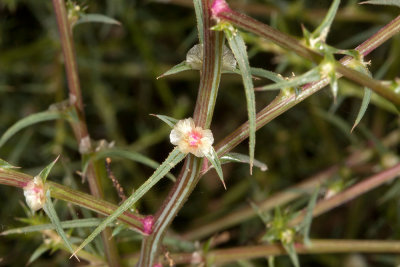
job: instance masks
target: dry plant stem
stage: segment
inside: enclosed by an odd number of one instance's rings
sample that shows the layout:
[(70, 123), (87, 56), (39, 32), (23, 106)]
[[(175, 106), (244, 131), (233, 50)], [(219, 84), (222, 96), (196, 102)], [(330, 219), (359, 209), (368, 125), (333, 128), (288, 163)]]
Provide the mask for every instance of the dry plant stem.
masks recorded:
[[(394, 241), (362, 240), (342, 240), (328, 239), (326, 240), (321, 239), (317, 240), (311, 240), (311, 245), (307, 247), (297, 242), (295, 245), (296, 252), (300, 254), (344, 253), (400, 253), (400, 241)], [(213, 250), (207, 253), (201, 260), (201, 262), (206, 262), (206, 259), (215, 264), (224, 264), (232, 262), (237, 262), (239, 259), (246, 260), (271, 256), (285, 255), (287, 254), (284, 248), (279, 244), (250, 246)], [(180, 254), (172, 254), (171, 256), (176, 264), (187, 264), (193, 262), (193, 253), (182, 253)]]
[[(330, 198), (319, 201), (315, 206), (313, 212), (313, 217), (315, 217), (326, 212), (355, 198), (394, 179), (400, 175), (400, 164), (398, 164), (393, 167), (370, 177), (369, 177), (336, 195)], [(303, 221), (306, 211), (304, 210), (300, 215), (293, 219), (290, 223), (292, 225), (296, 225)]]
[[(68, 21), (66, 9), (64, 0), (52, 0), (58, 26), (64, 58), (69, 91), (69, 99), (70, 105), (74, 107), (78, 120), (71, 123), (74, 133), (80, 147), (80, 149), (84, 147), (85, 150), (89, 151), (91, 146), (90, 139), (85, 119), (83, 105), (76, 60), (74, 44), (72, 37), (72, 33), (70, 25)], [(109, 266), (119, 266), (119, 257), (117, 251), (116, 245), (112, 237), (110, 228), (106, 228), (102, 233), (102, 239)], [(92, 195), (98, 198), (102, 198), (103, 194), (97, 173), (96, 172), (96, 166), (90, 162), (87, 173), (87, 178), (90, 190)]]
[[(202, 0), (203, 20), (203, 38), (204, 42), (203, 47), (203, 62), (200, 81), (199, 90), (193, 117), (196, 125), (205, 128), (209, 128), (211, 123), (213, 113), (221, 74), (223, 37), (222, 33), (215, 32), (210, 30), (212, 23), (210, 13), (210, 1), (206, 0)], [(160, 247), (165, 231), (181, 208), (199, 180), (201, 167), (203, 160), (190, 155), (186, 159), (177, 181), (159, 210), (155, 216), (155, 223), (153, 227), (153, 232), (143, 240), (140, 258), (137, 266), (153, 266), (158, 259)]]
[[(261, 128), (273, 119), (280, 115), (313, 94), (317, 92), (330, 83), (329, 80), (325, 78), (317, 82), (303, 86), (302, 90), (297, 97), (294, 93), (287, 96), (281, 94), (257, 114), (256, 123), (257, 129)], [(357, 51), (364, 56), (367, 55), (386, 41), (398, 32), (400, 28), (400, 15), (371, 37), (356, 48)], [(219, 156), (221, 156), (227, 153), (248, 137), (249, 131), (248, 122), (246, 122), (226, 137), (216, 145), (216, 150)], [(340, 60), (340, 63), (345, 65), (349, 64), (352, 58), (348, 56)]]
[[(228, 8), (225, 8), (216, 14), (217, 18), (221, 20), (226, 21), (266, 39), (271, 41), (284, 48), (294, 52), (302, 57), (318, 64), (324, 59), (322, 55), (301, 44), (298, 40), (275, 29), (252, 18)], [(355, 70), (338, 63), (335, 66), (336, 71), (351, 80), (361, 85), (366, 86), (395, 104), (400, 105), (400, 95), (390, 88), (384, 85), (379, 81), (375, 80), (368, 76)], [(400, 31), (400, 15), (388, 25), (386, 30), (391, 32), (391, 35), (395, 34)]]
[[(285, 190), (277, 193), (268, 198), (258, 205), (260, 211), (267, 211), (273, 209), (274, 207), (284, 205), (303, 195), (308, 191), (312, 191), (317, 186), (323, 183), (329, 179), (339, 170), (339, 166), (333, 166), (324, 171), (317, 174), (301, 183), (300, 183)], [(186, 240), (196, 240), (204, 238), (210, 235), (238, 224), (244, 221), (257, 216), (255, 210), (250, 207), (246, 207), (221, 218), (205, 225), (200, 225), (196, 227), (191, 231), (183, 234), (182, 238)]]
[[(261, 211), (267, 211), (271, 210), (275, 207), (284, 205), (292, 201), (308, 192), (312, 192), (315, 188), (317, 186), (322, 184), (334, 176), (335, 173), (340, 169), (341, 165), (337, 164), (326, 169), (296, 185), (275, 194), (269, 197), (257, 205)], [(253, 208), (248, 206), (239, 210), (229, 214), (208, 224), (195, 226), (193, 230), (183, 234), (181, 238), (188, 240), (196, 240), (201, 239), (219, 231), (224, 230), (256, 216), (258, 215)], [(374, 148), (369, 148), (360, 151), (356, 151), (349, 156), (348, 156), (343, 165), (348, 168), (350, 168), (366, 162), (372, 158), (374, 154)], [(399, 143), (400, 132), (395, 130), (386, 137), (382, 142), (385, 147), (393, 146)]]
[[(51, 197), (57, 199), (88, 209), (100, 214), (108, 216), (114, 212), (117, 208), (117, 206), (113, 204), (85, 193), (75, 190), (63, 185), (48, 181), (46, 184), (48, 186), (51, 193)], [(23, 188), (34, 177), (23, 173), (2, 169), (0, 169), (0, 184)], [(133, 230), (140, 233), (143, 233), (143, 225), (141, 220), (144, 216), (127, 211), (117, 219), (121, 222), (125, 223)]]

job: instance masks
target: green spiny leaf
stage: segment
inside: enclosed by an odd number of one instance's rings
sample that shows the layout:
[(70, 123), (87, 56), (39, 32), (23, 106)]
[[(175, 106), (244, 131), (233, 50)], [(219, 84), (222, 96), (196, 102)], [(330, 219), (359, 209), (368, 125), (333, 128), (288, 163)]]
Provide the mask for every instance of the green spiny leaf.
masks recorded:
[(365, 87), (364, 89), (364, 93), (361, 105), (355, 121), (351, 129), (351, 133), (359, 123), (363, 117), (367, 109), (370, 102), (372, 92), (371, 89)]
[(44, 184), (45, 183), (48, 176), (55, 163), (56, 163), (59, 158), (59, 156), (57, 156), (57, 158), (43, 169), (38, 175), (42, 180)]
[(51, 249), (50, 248), (48, 245), (44, 244), (43, 244), (36, 248), (35, 250), (30, 257), (27, 263), (27, 265), (30, 265), (32, 263), (36, 260), (47, 251)]
[(303, 230), (303, 243), (307, 246), (311, 245), (310, 244), (310, 241), (309, 234), (311, 226), (313, 216), (313, 211), (316, 204), (317, 200), (320, 190), (319, 186), (318, 188), (315, 189), (310, 199), (307, 207), (307, 211), (303, 222), (302, 224)]
[(92, 241), (95, 237), (111, 223), (119, 217), (122, 213), (128, 209), (158, 182), (162, 178), (177, 164), (184, 159), (186, 155), (180, 152), (178, 148), (175, 148), (169, 155), (165, 161), (160, 165), (150, 178), (143, 184), (127, 199), (123, 202), (121, 206), (117, 209), (100, 224), (83, 242), (75, 251), (71, 257), (76, 255), (79, 251)]
[(300, 267), (300, 265), (297, 253), (294, 246), (294, 244), (293, 242), (288, 244), (283, 244), (283, 246), (287, 252), (292, 262), (295, 267)]
[[(50, 195), (50, 191), (49, 189), (46, 193), (46, 202), (43, 208), (48, 217), (49, 217), (57, 232), (60, 236), (64, 242), (66, 246), (71, 253), (73, 253), (73, 251), (72, 246), (65, 233), (62, 227), (59, 219), (52, 203)], [(78, 256), (74, 255), (78, 261), (79, 261)]]
[(157, 79), (162, 78), (166, 76), (167, 76), (182, 72), (182, 71), (191, 70), (193, 69), (188, 65), (187, 66), (186, 61), (184, 61), (174, 66), (170, 69), (158, 77), (157, 78)]
[(256, 90), (261, 91), (268, 90), (272, 90), (291, 87), (295, 87), (319, 80), (321, 78), (320, 76), (319, 67), (317, 67), (301, 75), (295, 77), (288, 80), (281, 81), (273, 84), (268, 85), (258, 88), (256, 88)]
[(64, 114), (60, 112), (56, 111), (43, 111), (45, 112), (41, 112), (30, 115), (20, 120), (14, 124), (1, 136), (0, 141), (0, 147), (1, 147), (15, 134), (22, 129), (37, 123), (52, 120), (60, 119), (64, 117)]
[[(95, 161), (106, 158), (107, 157), (118, 157), (131, 160), (137, 162), (141, 163), (152, 168), (157, 169), (160, 165), (159, 163), (139, 153), (119, 148), (107, 148), (109, 149), (104, 149), (94, 153), (85, 160), (83, 165), (82, 172), (85, 174), (89, 165), (90, 161)], [(167, 177), (173, 181), (176, 181), (176, 177), (170, 173), (169, 173), (165, 176)]]
[(226, 186), (223, 178), (223, 174), (221, 166), (221, 163), (216, 152), (212, 146), (211, 149), (211, 154), (207, 154), (205, 155), (209, 161), (215, 169), (222, 183), (226, 191)]
[(203, 18), (202, 13), (203, 15), (202, 6), (202, 1), (200, 0), (193, 0), (194, 7), (196, 16), (197, 26), (198, 32), (198, 36), (200, 44), (204, 43), (203, 42)]
[(2, 159), (0, 159), (0, 169), (11, 169), (18, 168), (20, 167), (16, 167), (10, 164)]
[(381, 5), (390, 5), (400, 7), (400, 1), (396, 0), (370, 0), (368, 1), (361, 2), (358, 4), (364, 4)]
[[(250, 161), (250, 157), (244, 154), (231, 152), (225, 155), (220, 158), (221, 164), (229, 163), (230, 162), (249, 163)], [(268, 168), (266, 164), (256, 159), (254, 159), (253, 163), (255, 167), (261, 168), (259, 169), (262, 171), (266, 171)]]
[(102, 23), (109, 24), (120, 25), (122, 24), (118, 21), (114, 19), (109, 17), (102, 14), (82, 14), (78, 20), (74, 23), (74, 26), (76, 26), (80, 24), (89, 23)]
[(251, 74), (255, 76), (265, 78), (277, 83), (285, 80), (278, 74), (274, 72), (270, 71), (260, 68), (256, 68), (252, 67), (251, 70)]
[(340, 3), (340, 0), (334, 0), (332, 3), (330, 8), (327, 14), (322, 22), (316, 30), (311, 34), (311, 38), (315, 38), (319, 37), (321, 41), (325, 42), (327, 36), (332, 23), (335, 16)]
[(151, 115), (156, 117), (158, 118), (167, 124), (172, 128), (173, 128), (178, 121), (177, 119), (164, 115), (152, 114)]
[[(102, 220), (98, 218), (90, 218), (86, 219), (82, 219), (70, 220), (61, 222), (61, 226), (63, 229), (76, 228), (94, 227), (98, 226), (101, 222)], [(16, 228), (5, 231), (1, 233), (0, 234), (1, 235), (6, 236), (4, 235), (17, 234), (24, 234), (32, 232), (36, 232), (46, 230), (52, 230), (56, 229), (55, 225), (53, 224), (41, 224), (39, 225), (35, 225), (23, 227)]]
[(245, 90), (249, 122), (249, 146), (250, 168), (250, 173), (252, 174), (253, 163), (254, 159), (255, 142), (256, 120), (255, 101), (254, 88), (252, 80), (251, 71), (247, 55), (246, 48), (245, 44), (242, 37), (236, 30), (228, 26), (223, 28), (229, 44), (232, 51), (235, 57), (240, 69)]

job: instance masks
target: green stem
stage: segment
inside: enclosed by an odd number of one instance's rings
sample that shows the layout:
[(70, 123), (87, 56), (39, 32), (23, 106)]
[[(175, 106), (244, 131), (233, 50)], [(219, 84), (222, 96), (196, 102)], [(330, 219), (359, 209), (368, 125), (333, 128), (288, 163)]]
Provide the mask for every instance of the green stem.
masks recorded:
[[(210, 2), (207, 0), (202, 0), (203, 38), (203, 62), (198, 96), (193, 117), (196, 125), (205, 128), (209, 128), (211, 123), (220, 80), (222, 64), (222, 49), (224, 40), (222, 33), (217, 33), (210, 30), (212, 23), (210, 13)], [(167, 228), (180, 210), (199, 180), (201, 167), (203, 160), (199, 158), (189, 155), (186, 160), (177, 181), (159, 210), (156, 215), (152, 233), (143, 240), (140, 258), (137, 266), (153, 266), (159, 258), (159, 252), (163, 237)]]
[[(74, 107), (79, 120), (70, 122), (79, 145), (80, 151), (85, 151), (81, 153), (88, 153), (91, 148), (91, 143), (85, 119), (84, 110), (80, 86), (74, 45), (71, 28), (70, 24), (67, 17), (67, 13), (64, 0), (52, 0), (58, 26), (63, 53), (69, 90), (69, 99), (70, 105)], [(109, 266), (119, 266), (119, 258), (116, 245), (112, 237), (110, 229), (106, 229), (102, 233), (102, 239)], [(95, 164), (91, 163), (88, 168), (87, 174), (89, 186), (92, 195), (98, 198), (102, 198), (103, 194)]]
[[(319, 91), (324, 87), (329, 84), (329, 79), (326, 78), (314, 83), (303, 86), (299, 95), (292, 94), (288, 96), (284, 95), (279, 96), (256, 115), (256, 128), (259, 129), (275, 118), (288, 110), (308, 97)], [(399, 16), (371, 37), (356, 48), (357, 51), (364, 56), (368, 55), (371, 52), (397, 33), (400, 27), (400, 16)], [(249, 126), (247, 121), (226, 137), (216, 145), (216, 150), (219, 156), (221, 156), (227, 153), (239, 144), (249, 136)], [(346, 65), (350, 63), (352, 58), (348, 56), (341, 59), (339, 63)]]
[[(111, 214), (117, 209), (116, 205), (90, 195), (50, 181), (47, 181), (46, 184), (51, 192), (51, 197), (91, 210), (99, 214), (105, 215), (107, 216)], [(23, 188), (34, 177), (23, 173), (2, 169), (0, 171), (0, 184)], [(121, 222), (125, 223), (133, 230), (142, 234), (144, 229), (141, 220), (144, 216), (127, 211), (117, 219)]]
[[(224, 0), (216, 0), (215, 2), (225, 3), (226, 7), (219, 11), (214, 13), (214, 16), (220, 20), (227, 21), (237, 26), (273, 42), (284, 48), (294, 52), (300, 56), (313, 62), (318, 64), (321, 63), (324, 58), (322, 55), (301, 44), (298, 40), (256, 20), (241, 13), (232, 10), (228, 7)], [(339, 73), (359, 84), (369, 88), (394, 103), (400, 105), (400, 93), (396, 93), (393, 89), (384, 85), (379, 81), (375, 80), (368, 76), (362, 73), (338, 63), (335, 66), (335, 70)], [(391, 36), (400, 31), (400, 15), (383, 29), (386, 32)], [(382, 39), (386, 39), (383, 35)]]
[[(313, 217), (318, 216), (338, 206), (348, 202), (353, 199), (366, 193), (378, 187), (391, 181), (396, 178), (400, 175), (400, 164), (398, 164), (393, 167), (370, 177), (358, 183), (330, 198), (319, 201), (315, 206), (312, 213)], [(296, 225), (302, 222), (307, 211), (303, 210), (300, 215), (293, 219), (290, 223), (290, 225)]]
[[(279, 244), (269, 244), (267, 245), (247, 246), (231, 248), (220, 249), (209, 251), (206, 255), (202, 255), (199, 253), (179, 253), (171, 254), (170, 257), (173, 260), (174, 264), (203, 264), (209, 262), (218, 265), (230, 263), (234, 263), (240, 260), (249, 260), (259, 258), (264, 258), (270, 256), (286, 255), (287, 253), (285, 249)], [(400, 241), (374, 240), (354, 240), (332, 239), (312, 239), (309, 246), (306, 246), (300, 243), (295, 243), (295, 249), (298, 254), (324, 254), (329, 253), (333, 254), (344, 253), (375, 253), (396, 254), (400, 253)], [(134, 255), (125, 257), (127, 266), (132, 266), (137, 261), (137, 255)]]

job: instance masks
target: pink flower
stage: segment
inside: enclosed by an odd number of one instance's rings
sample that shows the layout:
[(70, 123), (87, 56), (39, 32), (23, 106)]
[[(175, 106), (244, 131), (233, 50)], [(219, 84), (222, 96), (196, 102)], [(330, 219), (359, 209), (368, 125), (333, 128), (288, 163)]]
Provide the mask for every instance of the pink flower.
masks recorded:
[(40, 177), (36, 176), (33, 180), (29, 181), (27, 185), (23, 188), (26, 201), (26, 202), (30, 208), (34, 211), (36, 211), (44, 207), (45, 201), (45, 194), (44, 185), (42, 180)]
[(182, 120), (178, 121), (172, 130), (170, 134), (170, 140), (172, 144), (176, 145), (181, 152), (186, 154), (191, 153), (198, 157), (203, 157), (211, 154), (212, 146), (214, 139), (211, 130), (207, 129), (203, 129), (200, 127), (196, 127), (192, 118)]

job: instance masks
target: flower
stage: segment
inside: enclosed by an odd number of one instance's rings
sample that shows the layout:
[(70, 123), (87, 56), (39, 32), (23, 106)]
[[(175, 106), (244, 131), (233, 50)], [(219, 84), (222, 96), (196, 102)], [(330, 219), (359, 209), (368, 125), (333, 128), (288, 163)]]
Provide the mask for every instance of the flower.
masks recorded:
[(207, 129), (203, 129), (200, 127), (196, 127), (194, 122), (192, 118), (186, 118), (188, 119), (181, 120), (176, 123), (170, 134), (170, 139), (171, 143), (177, 146), (179, 150), (183, 153), (191, 153), (198, 157), (203, 157), (211, 154), (212, 146), (214, 139), (211, 130)]
[(42, 180), (39, 176), (35, 176), (33, 180), (29, 181), (25, 187), (23, 188), (26, 201), (26, 202), (30, 208), (34, 211), (36, 211), (44, 207), (45, 201), (45, 194), (44, 185)]

